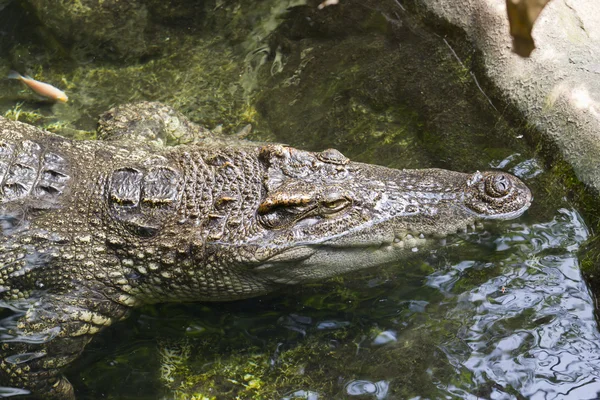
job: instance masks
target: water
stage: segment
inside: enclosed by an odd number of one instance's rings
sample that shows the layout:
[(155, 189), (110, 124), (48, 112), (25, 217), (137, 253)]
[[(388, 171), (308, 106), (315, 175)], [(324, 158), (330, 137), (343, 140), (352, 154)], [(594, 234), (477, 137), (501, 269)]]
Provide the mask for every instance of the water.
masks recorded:
[[(322, 399), (600, 399), (600, 339), (594, 315), (594, 301), (580, 274), (578, 250), (591, 234), (576, 206), (569, 201), (567, 191), (524, 141), (522, 127), (513, 124), (491, 105), (469, 72), (470, 60), (457, 61), (450, 41), (424, 29), (397, 2), (356, 2), (348, 0), (319, 12), (300, 1), (262, 1), (247, 5), (224, 2), (208, 3), (188, 21), (173, 10), (169, 17), (178, 21), (160, 27), (165, 35), (159, 51), (125, 61), (79, 49), (66, 58), (15, 2), (7, 2), (0, 12), (4, 34), (0, 38), (0, 73), (15, 67), (40, 76), (68, 90), (70, 101), (66, 106), (42, 103), (14, 81), (0, 81), (0, 112), (14, 117), (19, 103), (19, 118), (77, 138), (90, 138), (96, 116), (112, 105), (135, 100), (159, 100), (175, 106), (195, 121), (233, 131), (251, 122), (253, 139), (277, 141), (308, 149), (337, 148), (352, 159), (400, 168), (438, 167), (464, 171), (501, 168), (520, 176), (531, 188), (535, 197), (532, 207), (520, 220), (489, 224), (482, 232), (462, 235), (458, 241), (415, 259), (235, 303), (167, 304), (136, 310), (132, 317), (97, 336), (67, 374), (82, 399), (198, 399), (203, 398)], [(32, 29), (19, 30), (19, 21)]]

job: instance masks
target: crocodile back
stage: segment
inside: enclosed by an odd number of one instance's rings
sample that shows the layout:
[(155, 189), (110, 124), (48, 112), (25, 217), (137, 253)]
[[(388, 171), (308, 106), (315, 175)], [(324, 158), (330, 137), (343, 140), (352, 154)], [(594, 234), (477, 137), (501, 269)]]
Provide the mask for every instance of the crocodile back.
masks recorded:
[(35, 208), (53, 208), (57, 207), (70, 179), (69, 167), (65, 159), (58, 154), (42, 147), (39, 142), (30, 140), (14, 141), (0, 139), (0, 200), (3, 205), (9, 203), (23, 203)]

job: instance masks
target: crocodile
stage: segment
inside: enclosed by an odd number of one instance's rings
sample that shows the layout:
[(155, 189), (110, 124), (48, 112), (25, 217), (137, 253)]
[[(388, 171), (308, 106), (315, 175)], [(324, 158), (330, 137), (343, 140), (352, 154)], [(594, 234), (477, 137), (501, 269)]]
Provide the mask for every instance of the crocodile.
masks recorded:
[(337, 150), (305, 151), (281, 144), (255, 143), (204, 129), (167, 106), (155, 102), (118, 106), (100, 117), (97, 140), (73, 140), (0, 117), (0, 303), (5, 310), (0, 326), (0, 384), (46, 399), (75, 399), (74, 391), (63, 370), (78, 357), (96, 333), (125, 318), (133, 307), (160, 302), (227, 301), (261, 295), (291, 285), (320, 280), (352, 270), (382, 265), (433, 248), (439, 241), (492, 219), (518, 218), (531, 204), (532, 193), (520, 179), (502, 170), (466, 173), (437, 169), (394, 169), (351, 161)]

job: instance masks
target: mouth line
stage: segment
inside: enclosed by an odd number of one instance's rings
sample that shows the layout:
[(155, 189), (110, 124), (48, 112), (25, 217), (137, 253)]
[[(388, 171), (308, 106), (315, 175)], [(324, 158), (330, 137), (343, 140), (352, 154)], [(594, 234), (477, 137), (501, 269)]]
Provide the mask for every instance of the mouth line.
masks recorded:
[(353, 251), (368, 250), (382, 251), (409, 250), (416, 253), (419, 249), (432, 242), (436, 242), (440, 246), (446, 246), (448, 237), (457, 235), (463, 235), (476, 232), (482, 227), (482, 223), (464, 225), (453, 232), (449, 232), (444, 234), (435, 234), (411, 233), (403, 231), (380, 240), (373, 242), (339, 243), (326, 241), (312, 244), (304, 244), (286, 249), (268, 258), (261, 261), (261, 265), (257, 266), (255, 270), (267, 270), (295, 263), (300, 263), (310, 258), (321, 249), (338, 249), (340, 252), (345, 250), (349, 252)]
[(531, 205), (531, 200), (526, 205), (517, 210), (501, 214), (483, 216), (468, 207), (464, 207), (469, 213), (477, 216), (483, 220), (507, 220), (514, 219), (519, 217), (527, 211)]
[(474, 233), (484, 228), (482, 222), (474, 222), (474, 223), (462, 225), (455, 230), (443, 233), (424, 233), (416, 231), (404, 230), (393, 234), (390, 231), (388, 237), (379, 240), (375, 242), (366, 241), (353, 243), (341, 243), (325, 241), (311, 246), (318, 248), (323, 247), (344, 249), (345, 248), (371, 248), (375, 249), (388, 247), (401, 248), (410, 248), (419, 247), (429, 242), (437, 241), (439, 245), (446, 246), (447, 239), (452, 236), (456, 236)]

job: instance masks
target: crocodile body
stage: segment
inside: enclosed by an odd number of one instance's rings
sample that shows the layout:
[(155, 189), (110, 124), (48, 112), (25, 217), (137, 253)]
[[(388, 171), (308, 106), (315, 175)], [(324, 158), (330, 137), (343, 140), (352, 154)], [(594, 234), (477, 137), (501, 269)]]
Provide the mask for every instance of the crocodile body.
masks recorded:
[[(451, 235), (487, 218), (507, 219), (519, 216), (531, 203), (531, 192), (515, 176), (497, 171), (469, 174), (436, 169), (400, 170), (352, 162), (334, 149), (313, 153), (275, 144), (263, 144), (214, 138), (165, 106), (145, 103), (114, 109), (101, 119), (99, 141), (72, 141), (24, 124), (0, 118), (0, 296), (3, 306), (13, 311), (0, 325), (0, 384), (30, 391), (44, 398), (74, 399), (73, 388), (61, 372), (81, 353), (94, 334), (127, 316), (129, 309), (143, 304), (173, 301), (223, 301), (257, 296), (287, 285), (322, 279), (354, 269), (374, 266), (406, 257), (437, 242), (431, 239)], [(188, 142), (177, 146), (160, 146), (160, 142)]]

